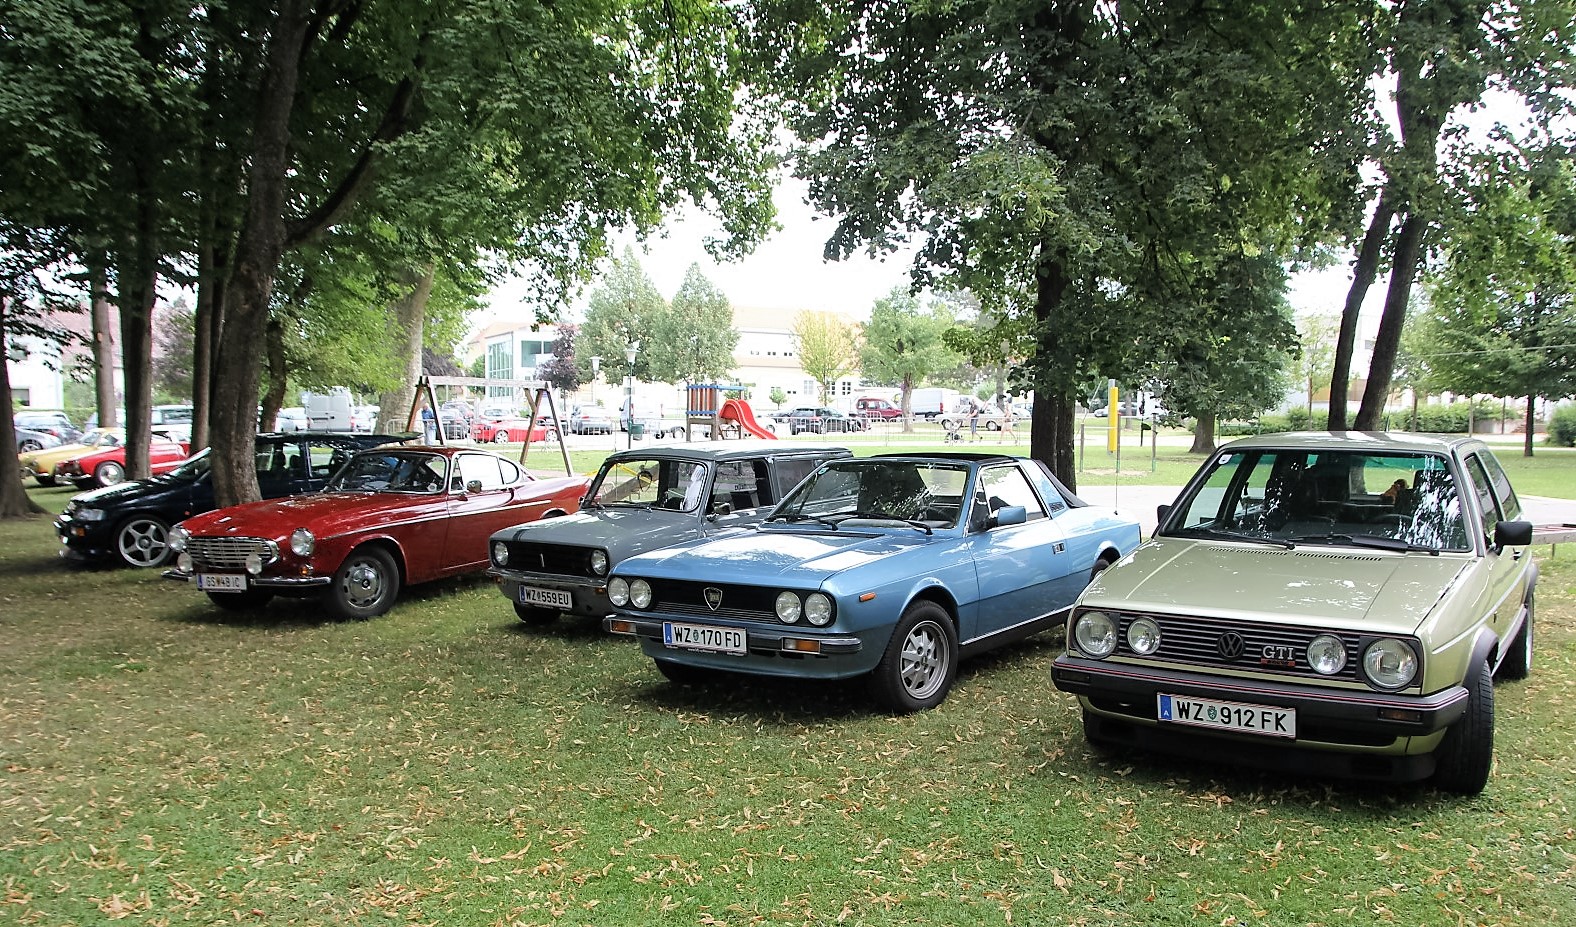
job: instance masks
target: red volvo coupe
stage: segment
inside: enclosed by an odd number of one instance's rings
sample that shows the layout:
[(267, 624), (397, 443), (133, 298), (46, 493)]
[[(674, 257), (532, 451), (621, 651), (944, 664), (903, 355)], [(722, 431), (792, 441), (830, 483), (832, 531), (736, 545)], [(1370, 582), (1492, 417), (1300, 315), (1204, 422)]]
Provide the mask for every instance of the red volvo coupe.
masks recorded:
[[(53, 473), (54, 482), (72, 481), (79, 489), (85, 490), (122, 483), (126, 477), (125, 469), (126, 451), (124, 446), (111, 446), (63, 461), (55, 465)], [(150, 474), (155, 476), (170, 472), (191, 455), (189, 443), (173, 441), (155, 434), (149, 445)]]
[(249, 503), (208, 512), (183, 521), (170, 532), (169, 545), (178, 555), (177, 566), (162, 575), (194, 585), (220, 607), (237, 610), (260, 607), (275, 595), (320, 597), (329, 611), (342, 618), (367, 619), (390, 609), (401, 587), (487, 568), (489, 535), (507, 526), (575, 512), (590, 480), (582, 476), (536, 479), (499, 455), (472, 449), (416, 446), (379, 448), (355, 454), (320, 493)]

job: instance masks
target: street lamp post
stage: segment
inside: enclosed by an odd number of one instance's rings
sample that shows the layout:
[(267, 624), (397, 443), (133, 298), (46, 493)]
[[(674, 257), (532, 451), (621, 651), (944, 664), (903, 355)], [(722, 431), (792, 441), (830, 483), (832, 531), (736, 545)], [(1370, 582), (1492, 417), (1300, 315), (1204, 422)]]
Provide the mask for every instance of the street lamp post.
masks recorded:
[(631, 448), (635, 429), (635, 413), (633, 395), (633, 387), (634, 383), (633, 368), (640, 344), (639, 340), (631, 340), (627, 345), (625, 354), (628, 365), (626, 374), (625, 403), (628, 436), (627, 447)]

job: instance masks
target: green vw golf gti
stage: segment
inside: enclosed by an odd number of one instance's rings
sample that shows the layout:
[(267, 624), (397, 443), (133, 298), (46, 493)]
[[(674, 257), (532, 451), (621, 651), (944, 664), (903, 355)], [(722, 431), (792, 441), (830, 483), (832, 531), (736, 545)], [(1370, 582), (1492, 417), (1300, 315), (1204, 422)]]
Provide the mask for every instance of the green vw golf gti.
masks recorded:
[(1067, 622), (1067, 650), (1053, 664), (1054, 683), (1079, 697), (1089, 741), (1353, 778), (1432, 782), (1443, 790), (1475, 795), (1487, 784), (1493, 759), (1495, 679), (1524, 679), (1532, 666), (1535, 563), (1527, 549), (1533, 533), (1506, 475), (1486, 445), (1471, 438), (1346, 432), (1269, 435), (1234, 442), (1215, 452), (1161, 517), (1154, 537), (1100, 576), (1081, 596)]

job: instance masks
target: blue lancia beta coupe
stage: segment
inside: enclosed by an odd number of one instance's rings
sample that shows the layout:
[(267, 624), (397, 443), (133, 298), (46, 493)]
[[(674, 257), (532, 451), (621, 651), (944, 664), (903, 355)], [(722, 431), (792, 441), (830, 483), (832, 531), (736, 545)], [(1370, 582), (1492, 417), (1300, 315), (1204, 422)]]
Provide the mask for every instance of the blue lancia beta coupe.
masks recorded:
[(603, 624), (612, 633), (637, 637), (662, 674), (680, 683), (722, 672), (827, 679), (865, 676), (873, 699), (889, 710), (909, 713), (938, 705), (952, 686), (959, 660), (1057, 624), (1090, 580), (1140, 544), (1140, 526), (1132, 519), (1079, 500), (1035, 459), (961, 453), (923, 456), (890, 455), (829, 461), (810, 474), (759, 526), (731, 535), (681, 544), (624, 560), (613, 571), (607, 588), (616, 613)]

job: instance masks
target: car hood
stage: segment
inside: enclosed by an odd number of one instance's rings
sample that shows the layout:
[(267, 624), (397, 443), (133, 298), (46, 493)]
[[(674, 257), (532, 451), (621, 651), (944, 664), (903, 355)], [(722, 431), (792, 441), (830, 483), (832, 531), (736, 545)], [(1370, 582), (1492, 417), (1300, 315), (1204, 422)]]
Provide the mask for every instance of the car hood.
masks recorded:
[(854, 531), (831, 532), (765, 528), (646, 554), (630, 565), (630, 575), (694, 580), (699, 577), (717, 583), (818, 585), (834, 574), (852, 570), (926, 545), (935, 538), (918, 531), (891, 534)]
[(1467, 566), (1459, 557), (1314, 546), (1287, 549), (1161, 537), (1144, 544), (1098, 579), (1080, 599), (1081, 605), (1135, 611), (1412, 634)]
[(696, 515), (659, 509), (630, 506), (616, 506), (576, 512), (566, 517), (541, 520), (511, 527), (494, 534), (497, 539), (537, 544), (560, 544), (569, 546), (605, 548), (616, 559), (650, 548), (669, 545), (701, 536), (701, 527)]
[(407, 512), (421, 508), (443, 507), (444, 499), (442, 495), (362, 492), (337, 492), (301, 495), (249, 503), (223, 508), (188, 519), (181, 524), (195, 534), (283, 538), (300, 526), (309, 528), (319, 537), (329, 537), (348, 531), (399, 520)]
[(161, 475), (142, 480), (136, 480), (90, 490), (74, 496), (72, 500), (84, 507), (106, 507), (130, 504), (153, 498), (157, 498), (188, 490), (193, 484), (192, 480), (172, 478), (168, 475)]

